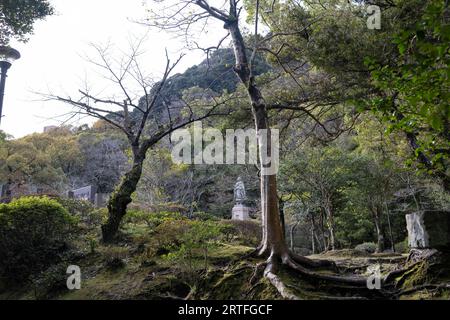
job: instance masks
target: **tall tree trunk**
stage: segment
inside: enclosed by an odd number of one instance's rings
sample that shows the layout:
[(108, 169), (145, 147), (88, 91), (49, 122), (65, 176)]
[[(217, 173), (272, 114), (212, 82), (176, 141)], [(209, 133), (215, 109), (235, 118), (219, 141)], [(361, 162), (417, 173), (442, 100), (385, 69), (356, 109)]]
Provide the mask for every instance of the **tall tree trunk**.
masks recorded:
[(312, 252), (314, 255), (316, 251), (315, 242), (315, 238), (317, 238), (317, 235), (315, 231), (315, 222), (314, 215), (312, 212), (310, 216), (311, 218), (311, 236), (312, 248)]
[(335, 238), (334, 227), (332, 222), (329, 222), (328, 224), (329, 234), (330, 232), (329, 241), (329, 247), (331, 250), (335, 250)]
[(394, 252), (396, 251), (394, 238), (393, 235), (391, 220), (390, 216), (390, 212), (388, 206), (385, 201), (384, 205), (385, 204), (387, 218), (389, 231), (389, 234), (391, 246), (391, 250)]
[(318, 253), (325, 251), (324, 250), (321, 243), (319, 238), (317, 234), (317, 233), (316, 231), (314, 235), (316, 240), (317, 245)]
[(294, 252), (294, 233), (296, 228), (298, 224), (298, 222), (297, 222), (291, 226), (290, 231), (290, 250)]
[(113, 241), (116, 235), (123, 217), (126, 213), (126, 209), (128, 205), (132, 200), (131, 195), (136, 189), (142, 173), (143, 164), (145, 157), (145, 153), (135, 153), (132, 167), (124, 176), (117, 188), (113, 193), (110, 198), (107, 205), (109, 216), (107, 222), (102, 227), (102, 233), (103, 241), (107, 243)]
[[(235, 72), (246, 87), (251, 104), (257, 136), (260, 142), (263, 134), (267, 134), (267, 150), (269, 154), (264, 154), (265, 150), (259, 147), (259, 155), (261, 166), (264, 162), (264, 158), (271, 155), (271, 131), (269, 127), (266, 105), (260, 90), (256, 85), (249, 66), (249, 62), (247, 56), (245, 43), (239, 28), (238, 19), (226, 23), (225, 28), (229, 30), (232, 40), (236, 63), (234, 69)], [(260, 254), (269, 256), (276, 260), (287, 254), (288, 250), (284, 237), (279, 214), (277, 191), (277, 180), (275, 174), (269, 175), (261, 174), (260, 184), (261, 192), (262, 226), (263, 224), (262, 241), (260, 248)], [(231, 12), (236, 18), (238, 13)]]
[(335, 250), (336, 248), (334, 225), (334, 216), (333, 209), (329, 206), (327, 206), (326, 211), (326, 216), (327, 225), (329, 232), (329, 247), (332, 249), (330, 250)]
[(383, 252), (384, 248), (384, 238), (382, 226), (381, 217), (381, 213), (379, 207), (373, 209), (374, 224), (375, 226), (377, 237), (377, 247), (376, 252)]
[(325, 218), (325, 213), (323, 209), (321, 208), (320, 220), (321, 230), (322, 241), (323, 247), (323, 251), (327, 251), (329, 248), (329, 246), (326, 239), (325, 232), (325, 226), (324, 222)]

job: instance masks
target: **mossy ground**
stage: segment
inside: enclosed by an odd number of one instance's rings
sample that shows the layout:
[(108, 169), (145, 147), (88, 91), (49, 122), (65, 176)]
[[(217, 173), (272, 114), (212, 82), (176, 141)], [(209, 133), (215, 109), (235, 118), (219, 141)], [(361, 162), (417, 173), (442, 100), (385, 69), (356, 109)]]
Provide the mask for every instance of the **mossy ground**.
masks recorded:
[[(38, 281), (29, 283), (0, 293), (0, 299), (92, 299), (96, 300), (127, 299), (178, 299), (187, 297), (191, 299), (231, 299), (244, 300), (256, 299), (260, 300), (283, 299), (277, 291), (262, 274), (257, 267), (263, 260), (252, 258), (241, 259), (243, 256), (253, 251), (254, 247), (235, 238), (229, 242), (221, 241), (210, 250), (207, 269), (200, 256), (191, 271), (180, 265), (175, 264), (153, 248), (158, 245), (146, 224), (126, 224), (122, 229), (122, 240), (115, 245), (106, 246), (97, 241), (94, 246), (92, 239), (99, 239), (99, 231), (88, 230), (89, 235), (79, 239), (74, 243), (72, 249), (75, 253), (70, 259), (62, 261), (56, 270), (61, 273), (56, 277), (50, 271)], [(314, 281), (282, 266), (277, 273), (288, 288), (301, 299), (324, 299), (387, 298), (375, 292), (368, 294), (347, 286), (333, 286), (323, 281)], [(359, 274), (364, 275), (370, 265), (379, 264), (384, 275), (406, 260), (406, 255), (380, 255), (362, 254), (349, 250), (340, 250), (312, 256), (315, 259), (329, 259), (335, 261), (343, 273), (349, 275)], [(419, 265), (397, 280), (401, 289), (407, 289), (426, 282), (426, 265)], [(402, 299), (449, 299), (450, 292), (447, 288), (433, 290), (425, 289), (406, 293), (396, 298)], [(68, 276), (64, 272), (68, 264), (75, 264), (80, 266), (82, 273), (81, 290), (67, 290), (65, 283)], [(321, 270), (322, 274), (333, 273), (328, 270)]]

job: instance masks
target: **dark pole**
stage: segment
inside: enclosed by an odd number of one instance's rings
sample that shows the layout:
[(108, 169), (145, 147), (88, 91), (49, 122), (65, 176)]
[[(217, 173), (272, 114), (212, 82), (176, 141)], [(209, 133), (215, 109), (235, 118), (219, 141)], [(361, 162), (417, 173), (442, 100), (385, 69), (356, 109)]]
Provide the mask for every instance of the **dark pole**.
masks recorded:
[(3, 102), (5, 87), (6, 79), (7, 75), (7, 71), (10, 67), (11, 65), (9, 62), (5, 61), (1, 61), (0, 64), (1, 71), (0, 88), (0, 124), (1, 122), (2, 116)]

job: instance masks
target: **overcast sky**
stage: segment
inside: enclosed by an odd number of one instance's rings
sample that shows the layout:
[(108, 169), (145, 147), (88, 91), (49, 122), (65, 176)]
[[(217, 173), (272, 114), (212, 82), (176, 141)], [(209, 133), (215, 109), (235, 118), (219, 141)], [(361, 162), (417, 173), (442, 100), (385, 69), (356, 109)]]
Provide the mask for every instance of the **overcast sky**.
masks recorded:
[[(140, 38), (147, 33), (147, 38), (143, 48), (145, 54), (141, 59), (146, 71), (156, 76), (161, 75), (164, 68), (164, 49), (168, 49), (170, 55), (175, 59), (182, 50), (184, 43), (181, 39), (157, 30), (150, 30), (146, 27), (131, 21), (145, 18), (146, 12), (142, 0), (51, 0), (57, 14), (36, 23), (34, 33), (26, 43), (11, 42), (12, 46), (20, 51), (22, 58), (15, 62), (8, 72), (5, 94), (1, 129), (17, 138), (33, 132), (42, 132), (44, 126), (60, 124), (64, 117), (54, 118), (69, 112), (71, 108), (55, 102), (44, 101), (35, 92), (64, 94), (76, 97), (77, 90), (84, 87), (85, 80), (99, 90), (105, 89), (108, 85), (103, 78), (99, 78), (95, 68), (85, 60), (86, 56), (94, 57), (91, 43), (99, 44), (114, 43), (117, 54), (128, 49), (130, 39)], [(187, 67), (201, 61), (203, 56), (200, 51), (187, 53), (177, 71), (182, 71)], [(210, 39), (220, 39), (223, 29), (217, 24), (210, 31), (206, 37)], [(92, 123), (94, 119), (81, 119), (80, 123)]]

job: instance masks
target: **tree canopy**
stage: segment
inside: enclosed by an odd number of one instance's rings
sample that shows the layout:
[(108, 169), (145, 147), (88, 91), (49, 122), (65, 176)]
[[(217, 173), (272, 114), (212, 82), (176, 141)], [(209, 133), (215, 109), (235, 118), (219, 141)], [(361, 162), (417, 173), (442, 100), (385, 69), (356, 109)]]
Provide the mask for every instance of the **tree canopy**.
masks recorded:
[(44, 19), (45, 17), (53, 14), (53, 9), (49, 1), (45, 0), (0, 0), (0, 44), (5, 45), (9, 43), (10, 39), (14, 38), (20, 41), (26, 41), (29, 35), (33, 33), (33, 26), (36, 20)]

